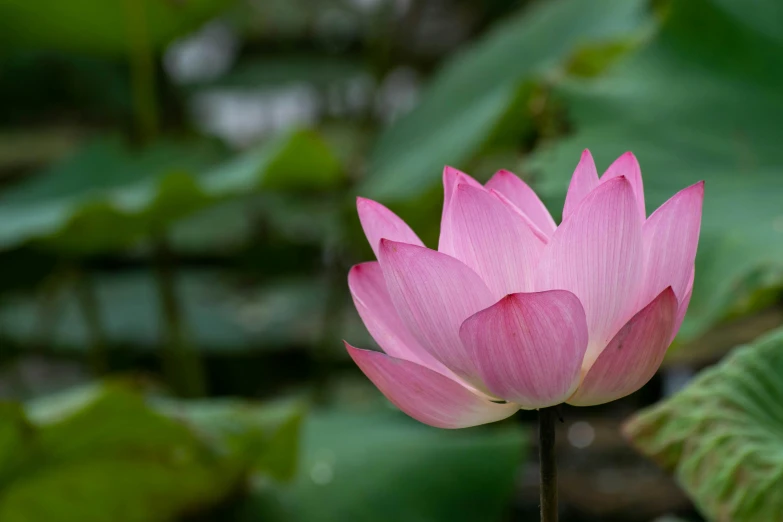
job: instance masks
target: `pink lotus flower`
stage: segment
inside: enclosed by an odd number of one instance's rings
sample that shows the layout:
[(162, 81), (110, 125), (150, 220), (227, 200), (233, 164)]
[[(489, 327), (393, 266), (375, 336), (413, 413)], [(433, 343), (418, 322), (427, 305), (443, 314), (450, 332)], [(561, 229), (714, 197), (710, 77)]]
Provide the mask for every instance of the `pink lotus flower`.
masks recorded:
[(460, 428), (496, 421), (512, 415), (516, 410), (544, 408), (565, 402), (583, 407), (619, 399), (639, 389), (654, 375), (680, 326), (691, 297), (703, 199), (703, 181), (681, 191), (646, 218), (641, 172), (636, 158), (629, 152), (617, 159), (599, 180), (590, 152), (585, 150), (572, 178), (564, 206), (562, 223), (558, 226), (533, 190), (511, 172), (499, 170), (484, 186), (457, 169), (444, 168), (445, 198), (438, 251), (428, 249), (401, 219), (377, 202), (359, 198), (357, 204), (362, 227), (379, 261), (354, 265), (349, 274), (349, 285), (356, 308), (369, 331), (385, 353), (346, 346), (353, 360), (391, 402), (418, 421), (441, 428)]

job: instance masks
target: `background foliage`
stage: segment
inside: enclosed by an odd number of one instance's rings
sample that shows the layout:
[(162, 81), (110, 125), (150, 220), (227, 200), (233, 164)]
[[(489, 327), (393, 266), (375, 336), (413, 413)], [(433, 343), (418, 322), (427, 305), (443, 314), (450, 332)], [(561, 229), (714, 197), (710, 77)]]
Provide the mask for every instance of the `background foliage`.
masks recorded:
[(451, 164), (485, 181), (499, 167), (516, 171), (540, 192), (556, 217), (580, 151), (588, 146), (602, 169), (621, 153), (632, 149), (642, 163), (649, 213), (683, 186), (706, 179), (705, 213), (691, 310), (660, 375), (640, 393), (603, 408), (565, 410), (560, 440), (563, 517), (571, 521), (699, 520), (773, 520), (782, 511), (775, 437), (783, 391), (775, 382), (779, 336), (772, 335), (730, 356), (680, 393), (631, 420), (625, 431), (635, 446), (673, 472), (696, 508), (666, 476), (634, 456), (617, 434), (620, 419), (679, 389), (697, 371), (783, 322), (780, 293), (783, 258), (783, 133), (783, 9), (777, 0), (561, 0), (472, 2), (468, 0), (180, 0), (36, 2), (0, 0), (0, 397), (0, 519), (13, 522), (229, 520), (329, 521), (334, 520), (510, 520), (536, 516), (535, 484), (526, 443), (532, 415), (467, 432), (441, 432), (417, 425), (389, 407), (346, 358), (340, 339), (373, 346), (351, 305), (344, 279), (351, 264), (371, 258), (352, 206), (357, 195), (378, 199), (404, 217), (430, 246), (437, 241), (443, 164)]

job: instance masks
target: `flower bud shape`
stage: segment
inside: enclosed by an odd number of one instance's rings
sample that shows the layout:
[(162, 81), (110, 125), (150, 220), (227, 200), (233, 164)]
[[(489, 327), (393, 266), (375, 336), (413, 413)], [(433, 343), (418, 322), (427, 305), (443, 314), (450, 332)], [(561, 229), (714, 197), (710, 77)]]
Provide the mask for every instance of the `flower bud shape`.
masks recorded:
[(404, 221), (379, 203), (362, 198), (357, 199), (360, 222), (378, 260), (353, 266), (347, 280), (358, 313), (382, 352), (345, 346), (356, 364), (391, 402), (418, 421), (440, 428), (461, 428), (502, 420), (520, 409), (537, 409), (564, 403), (580, 406), (596, 405), (619, 399), (640, 389), (655, 374), (687, 311), (694, 280), (694, 265), (702, 215), (703, 181), (682, 190), (647, 217), (640, 166), (632, 153), (622, 154), (599, 179), (590, 151), (584, 151), (570, 182), (561, 222), (558, 226), (535, 192), (513, 173), (501, 169), (484, 186), (466, 174), (447, 166), (443, 172), (444, 201), (438, 250), (428, 249)]

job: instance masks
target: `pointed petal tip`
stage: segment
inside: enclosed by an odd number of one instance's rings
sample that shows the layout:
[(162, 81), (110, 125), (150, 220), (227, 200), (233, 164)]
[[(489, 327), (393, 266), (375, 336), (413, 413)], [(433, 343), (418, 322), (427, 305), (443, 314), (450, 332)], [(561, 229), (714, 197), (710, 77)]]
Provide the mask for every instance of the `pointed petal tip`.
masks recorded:
[(663, 302), (668, 306), (672, 306), (676, 310), (678, 306), (679, 301), (674, 290), (671, 285), (667, 287), (651, 300), (649, 303), (642, 307), (641, 311), (658, 306)]
[(458, 176), (463, 173), (458, 169), (449, 165), (444, 165), (443, 172), (444, 179), (448, 176)]
[(381, 238), (379, 242), (381, 252), (382, 251), (392, 249), (396, 250), (397, 245), (407, 245), (406, 243), (400, 242), (385, 238)]
[(592, 159), (592, 155), (589, 149), (588, 148), (584, 148), (581, 154), (580, 160), (583, 160)]
[(356, 201), (357, 209), (361, 211), (362, 209), (370, 207), (375, 205), (379, 205), (381, 204), (371, 199), (360, 196), (356, 196)]
[(354, 278), (360, 275), (362, 272), (366, 270), (366, 265), (376, 262), (372, 261), (367, 261), (369, 262), (358, 263), (354, 265), (349, 269), (348, 274), (349, 282)]
[(633, 193), (633, 185), (626, 175), (619, 175), (605, 181), (595, 189), (594, 193), (603, 188), (605, 190), (609, 190), (603, 187), (611, 187), (614, 185), (621, 185), (623, 190), (629, 190)]

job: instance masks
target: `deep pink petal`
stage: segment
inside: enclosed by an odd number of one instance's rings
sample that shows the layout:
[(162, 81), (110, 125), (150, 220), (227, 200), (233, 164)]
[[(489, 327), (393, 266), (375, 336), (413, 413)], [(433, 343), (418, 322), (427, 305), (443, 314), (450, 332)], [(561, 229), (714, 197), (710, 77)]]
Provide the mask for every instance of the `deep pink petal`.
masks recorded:
[(483, 389), (473, 362), (464, 349), (459, 338), (459, 327), (465, 319), (495, 302), (491, 292), (476, 273), (460, 261), (447, 255), (421, 247), (385, 240), (381, 240), (380, 263), (392, 301), (402, 320), (420, 343), (422, 347), (460, 377), (479, 388)]
[(480, 183), (470, 176), (452, 167), (446, 166), (443, 171), (444, 201), (442, 212), (440, 235), (438, 247), (438, 251), (453, 255), (452, 242), (452, 232), (450, 223), (448, 217), (450, 210), (452, 197), (456, 186), (460, 183), (468, 184), (477, 188), (483, 188)]
[(537, 290), (561, 289), (571, 291), (578, 297), (585, 309), (590, 340), (585, 360), (593, 362), (600, 351), (628, 318), (637, 310), (635, 306), (642, 273), (642, 225), (631, 185), (623, 176), (602, 184), (587, 196), (572, 215), (555, 231), (543, 254), (537, 278)]
[(585, 197), (600, 184), (593, 158), (589, 150), (585, 149), (582, 153), (580, 160), (572, 176), (566, 198), (562, 217), (564, 221), (573, 213)]
[(690, 280), (686, 288), (684, 296), (680, 299), (676, 318), (670, 341), (670, 343), (672, 342), (678, 333), (683, 322), (685, 316), (687, 312), (692, 295), (695, 273), (695, 268), (692, 270)]
[(679, 192), (657, 209), (644, 224), (643, 229), (645, 260), (644, 286), (639, 298), (641, 303), (647, 302), (670, 285), (679, 299), (683, 300), (692, 276), (699, 238), (704, 190), (702, 181)]
[(395, 241), (423, 246), (420, 239), (404, 221), (386, 207), (372, 200), (357, 197), (357, 209), (361, 224), (370, 245), (377, 258), (378, 254), (378, 246), (381, 239), (386, 238)]
[(380, 352), (358, 349), (345, 342), (347, 351), (363, 372), (389, 400), (405, 413), (417, 420), (434, 427), (450, 429), (468, 427), (493, 422), (509, 417), (520, 408), (514, 404), (496, 404), (475, 394), (457, 382), (418, 364), (389, 356)]
[(620, 176), (626, 177), (633, 188), (636, 199), (642, 220), (646, 218), (645, 200), (640, 166), (637, 159), (634, 154), (630, 152), (626, 152), (615, 160), (605, 172), (599, 181), (603, 183)]
[(654, 300), (639, 312), (618, 332), (589, 369), (577, 391), (567, 402), (572, 405), (583, 406), (597, 405), (619, 399), (636, 391), (649, 381), (660, 366), (669, 345), (678, 307), (676, 297), (671, 288), (667, 288)]
[(489, 190), (495, 190), (501, 193), (523, 212), (542, 231), (549, 236), (553, 233), (556, 228), (555, 221), (543, 203), (534, 191), (522, 180), (514, 174), (506, 170), (499, 170), (484, 186)]
[(453, 374), (422, 348), (417, 339), (411, 334), (394, 307), (387, 289), (382, 270), (378, 262), (368, 262), (352, 266), (348, 277), (349, 287), (354, 303), (359, 314), (372, 337), (388, 355), (416, 363), (448, 376)]
[(573, 393), (579, 382), (581, 366), (588, 342), (587, 326), (583, 307), (575, 295), (566, 291), (555, 290), (539, 293), (519, 293), (508, 295), (492, 306), (473, 315), (464, 322), (460, 330), (460, 336), (464, 346), (477, 362), (481, 379), (493, 395), (518, 404), (527, 409), (546, 407), (562, 403)]
[(453, 256), (462, 261), (479, 275), (497, 299), (509, 293), (531, 291), (534, 283), (534, 271), (545, 245), (534, 233), (525, 221), (496, 197), (482, 188), (475, 188), (467, 184), (458, 184), (452, 198), (449, 219), (453, 233), (452, 244)]

